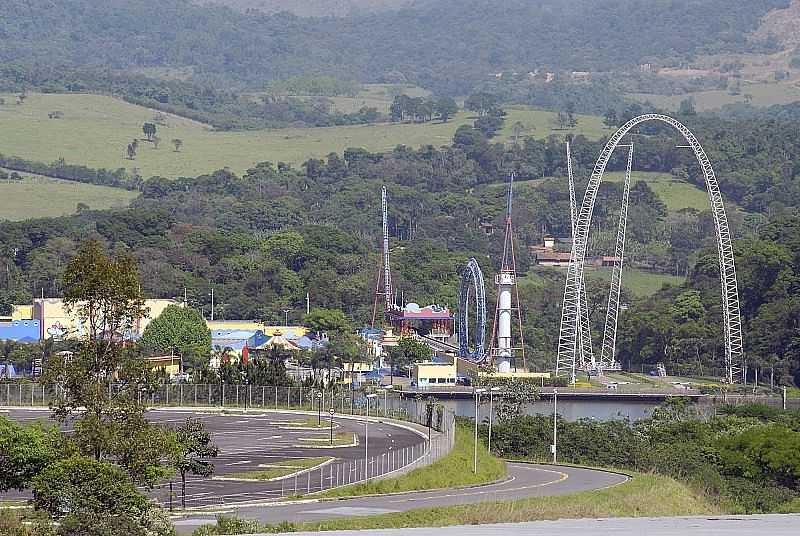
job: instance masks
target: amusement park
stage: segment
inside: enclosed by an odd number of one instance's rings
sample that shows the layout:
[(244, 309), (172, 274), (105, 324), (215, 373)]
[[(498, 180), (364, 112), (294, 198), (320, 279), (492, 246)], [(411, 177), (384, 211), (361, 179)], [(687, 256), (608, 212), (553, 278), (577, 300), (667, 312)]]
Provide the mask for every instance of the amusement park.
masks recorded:
[[(434, 304), (423, 307), (413, 302), (399, 304), (397, 290), (393, 287), (389, 225), (390, 194), (385, 186), (381, 191), (382, 223), (381, 264), (377, 277), (371, 329), (363, 331), (373, 342), (377, 356), (384, 355), (403, 338), (412, 338), (430, 347), (434, 359), (430, 362), (414, 364), (412, 387), (438, 390), (467, 382), (479, 376), (536, 381), (543, 385), (575, 386), (581, 377), (600, 379), (601, 385), (616, 390), (622, 382), (606, 379), (624, 371), (617, 352), (617, 334), (622, 301), (626, 235), (635, 151), (628, 135), (643, 123), (656, 122), (673, 128), (686, 143), (678, 147), (692, 152), (701, 168), (713, 217), (718, 258), (725, 355), (725, 370), (720, 382), (732, 387), (743, 382), (743, 337), (731, 234), (722, 197), (712, 165), (701, 144), (688, 128), (674, 118), (659, 114), (648, 114), (631, 119), (611, 136), (596, 161), (584, 193), (576, 192), (571, 142), (567, 140), (565, 145), (571, 228), (570, 252), (553, 256), (566, 270), (557, 350), (552, 348), (552, 367), (546, 370), (532, 370), (526, 357), (526, 342), (523, 331), (524, 303), (520, 303), (514, 230), (514, 173), (508, 177), (501, 256), (490, 260), (497, 272), (486, 277), (477, 259), (471, 258), (463, 269), (455, 315), (446, 307)], [(600, 348), (595, 350), (587, 302), (584, 271), (594, 208), (607, 165), (617, 149), (624, 150), (625, 171), (614, 248), (601, 257), (602, 266), (611, 267), (611, 274)], [(662, 387), (668, 390), (693, 388), (687, 384), (663, 381)], [(488, 303), (487, 284), (495, 286), (496, 304)], [(650, 374), (667, 378), (665, 367), (660, 363)], [(392, 366), (383, 359), (378, 363), (382, 367)], [(528, 340), (527, 346), (535, 346), (537, 342)], [(543, 250), (551, 250), (553, 244), (547, 244)]]

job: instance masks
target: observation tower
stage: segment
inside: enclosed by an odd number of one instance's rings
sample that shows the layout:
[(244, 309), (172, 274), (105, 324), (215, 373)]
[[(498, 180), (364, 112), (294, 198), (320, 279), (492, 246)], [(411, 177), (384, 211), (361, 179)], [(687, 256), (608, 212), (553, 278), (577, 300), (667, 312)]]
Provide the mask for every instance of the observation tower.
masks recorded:
[[(523, 370), (527, 368), (524, 353), (524, 341), (517, 279), (513, 232), (512, 215), (513, 186), (514, 176), (513, 172), (509, 182), (503, 253), (500, 270), (495, 277), (495, 283), (497, 287), (497, 302), (492, 336), (490, 346), (490, 358), (500, 374), (517, 370), (517, 357), (522, 358)], [(517, 333), (515, 338), (512, 326), (516, 324)]]

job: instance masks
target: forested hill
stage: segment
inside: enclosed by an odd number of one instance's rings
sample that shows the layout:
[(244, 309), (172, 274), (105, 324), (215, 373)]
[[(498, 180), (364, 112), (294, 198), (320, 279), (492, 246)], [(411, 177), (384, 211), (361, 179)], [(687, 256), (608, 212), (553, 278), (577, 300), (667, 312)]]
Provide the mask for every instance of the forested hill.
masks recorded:
[(299, 16), (335, 16), (339, 17), (366, 12), (394, 9), (411, 4), (415, 0), (193, 0), (197, 5), (216, 4), (227, 6), (242, 11), (246, 11), (252, 9), (262, 11), (266, 13), (289, 12)]
[(362, 81), (410, 81), (440, 92), (466, 94), (472, 85), (503, 69), (524, 72), (535, 69), (602, 70), (631, 67), (646, 61), (676, 61), (707, 52), (766, 50), (778, 46), (768, 37), (758, 43), (747, 38), (769, 10), (786, 7), (790, 0), (750, 0), (744, 3), (727, 0), (521, 0), (443, 0), (420, 2), (399, 10), (337, 18), (302, 18), (286, 13), (268, 15), (255, 12), (242, 13), (226, 7), (197, 5), (187, 0), (105, 0), (1, 0), (0, 9), (0, 62), (62, 66), (98, 67), (116, 69), (153, 68), (187, 68), (199, 80), (209, 80), (221, 85), (261, 86), (266, 81), (301, 74), (335, 74), (338, 78)]

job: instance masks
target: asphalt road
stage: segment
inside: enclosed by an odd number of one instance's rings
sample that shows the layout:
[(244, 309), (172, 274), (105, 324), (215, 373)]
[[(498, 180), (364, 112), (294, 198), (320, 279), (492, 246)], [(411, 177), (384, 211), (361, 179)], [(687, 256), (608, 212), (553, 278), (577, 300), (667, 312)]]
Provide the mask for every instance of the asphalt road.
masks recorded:
[[(243, 506), (223, 511), (228, 514), (247, 519), (256, 519), (266, 523), (316, 521), (334, 518), (401, 512), (424, 507), (447, 506), (519, 499), (530, 497), (559, 495), (608, 487), (625, 482), (627, 477), (614, 473), (570, 467), (509, 463), (509, 478), (505, 481), (489, 485), (463, 489), (419, 492), (331, 501), (272, 504), (264, 504), (252, 506)], [(215, 513), (195, 514), (175, 522), (176, 527), (180, 533), (188, 533), (201, 524), (214, 523)]]
[[(252, 411), (248, 413), (224, 414), (194, 409), (190, 410), (156, 409), (148, 412), (148, 420), (177, 426), (189, 417), (201, 419), (212, 434), (214, 441), (220, 448), (220, 455), (214, 460), (215, 468), (214, 478), (188, 477), (187, 483), (186, 507), (227, 507), (233, 503), (272, 500), (294, 494), (294, 485), (300, 494), (319, 487), (318, 477), (306, 479), (306, 475), (283, 482), (254, 482), (222, 480), (227, 474), (260, 470), (262, 465), (286, 459), (332, 457), (338, 461), (351, 462), (355, 469), (365, 457), (364, 422), (334, 416), (334, 432), (352, 432), (358, 437), (357, 446), (349, 447), (325, 448), (325, 441), (329, 436), (328, 429), (293, 430), (290, 422), (316, 419), (316, 415), (302, 415), (269, 411)], [(379, 422), (369, 422), (369, 456), (399, 451), (407, 447), (423, 445), (425, 438), (410, 430)], [(19, 422), (29, 422), (47, 420), (49, 411), (26, 409), (10, 409), (5, 415)], [(165, 505), (168, 500), (168, 484), (164, 484), (147, 493)], [(0, 494), (0, 500), (26, 497), (30, 495), (15, 493)], [(318, 440), (319, 447), (311, 448), (304, 445), (300, 438)], [(179, 479), (175, 479), (175, 493), (179, 495)], [(323, 424), (330, 416), (322, 413)]]
[[(369, 530), (369, 536), (579, 536), (751, 536), (755, 535), (784, 536), (797, 536), (800, 525), (800, 515), (760, 515), (756, 516), (722, 516), (711, 518), (694, 517), (674, 518), (662, 518), (588, 519), (545, 521), (511, 524), (501, 524), (436, 528)], [(327, 536), (365, 536), (365, 531), (333, 531), (323, 533)], [(307, 536), (320, 533), (292, 533), (292, 536)]]

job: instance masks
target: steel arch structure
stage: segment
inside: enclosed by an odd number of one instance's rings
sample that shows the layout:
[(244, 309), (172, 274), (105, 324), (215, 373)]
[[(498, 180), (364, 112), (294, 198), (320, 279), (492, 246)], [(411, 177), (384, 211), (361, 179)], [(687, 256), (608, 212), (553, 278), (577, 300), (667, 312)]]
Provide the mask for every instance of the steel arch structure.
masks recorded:
[(611, 136), (597, 160), (590, 178), (575, 228), (575, 234), (563, 300), (556, 370), (557, 376), (569, 372), (574, 383), (575, 376), (580, 306), (580, 297), (583, 284), (583, 270), (592, 216), (598, 190), (610, 157), (625, 135), (638, 125), (650, 121), (662, 122), (675, 128), (685, 139), (702, 168), (714, 219), (718, 251), (724, 327), (726, 372), (728, 384), (739, 381), (743, 351), (742, 327), (734, 257), (730, 230), (716, 176), (711, 163), (699, 141), (687, 127), (675, 119), (662, 114), (646, 114), (629, 120)]
[[(459, 293), (458, 328), (459, 342), (459, 356), (481, 362), (485, 357), (486, 327), (486, 306), (485, 285), (482, 271), (475, 258), (470, 258), (467, 265), (461, 281)], [(474, 291), (475, 307), (475, 317), (474, 350), (470, 350), (469, 326), (470, 288)]]

